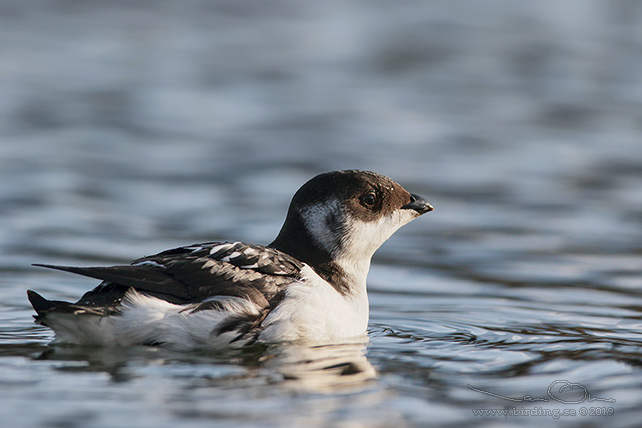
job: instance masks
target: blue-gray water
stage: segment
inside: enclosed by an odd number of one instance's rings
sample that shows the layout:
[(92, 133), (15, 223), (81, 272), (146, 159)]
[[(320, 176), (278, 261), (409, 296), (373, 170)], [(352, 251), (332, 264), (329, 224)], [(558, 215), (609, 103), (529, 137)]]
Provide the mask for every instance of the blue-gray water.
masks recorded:
[[(126, 2), (10, 1), (0, 1), (0, 420), (6, 427), (402, 426), (638, 426), (642, 416), (642, 47), (642, 5), (628, 1), (297, 2), (180, 1)], [(436, 209), (401, 230), (377, 252), (369, 278), (371, 315), (368, 344), (313, 348), (287, 347), (218, 354), (177, 354), (150, 347), (117, 350), (49, 347), (51, 331), (33, 324), (25, 292), (30, 287), (53, 299), (73, 300), (97, 283), (93, 280), (33, 268), (31, 262), (85, 265), (121, 263), (174, 246), (215, 239), (269, 243), (280, 227), (291, 195), (303, 182), (321, 171), (358, 167), (386, 174), (432, 202)], [(475, 415), (475, 411), (509, 410), (509, 416)]]

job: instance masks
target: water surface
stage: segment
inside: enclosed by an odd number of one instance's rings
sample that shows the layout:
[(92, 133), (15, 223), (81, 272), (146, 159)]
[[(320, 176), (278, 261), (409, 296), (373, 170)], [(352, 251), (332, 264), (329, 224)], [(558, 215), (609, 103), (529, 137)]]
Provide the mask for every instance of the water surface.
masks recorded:
[[(476, 2), (347, 4), (333, 1), (307, 5), (285, 1), (240, 6), (238, 2), (170, 2), (113, 4), (89, 2), (71, 7), (66, 1), (1, 4), (0, 138), (0, 416), (11, 427), (218, 426), (637, 426), (642, 416), (642, 85), (640, 74), (640, 7), (629, 2)], [(368, 342), (316, 347), (268, 347), (235, 352), (181, 354), (151, 347), (116, 350), (49, 346), (51, 331), (33, 324), (25, 290), (34, 289), (51, 299), (72, 300), (96, 284), (92, 280), (30, 267), (31, 263), (82, 265), (122, 263), (175, 246), (214, 240), (271, 241), (278, 231), (293, 192), (316, 173), (343, 168), (369, 169), (391, 176), (411, 191), (425, 196), (437, 208), (399, 231), (376, 255), (369, 277), (371, 312)]]

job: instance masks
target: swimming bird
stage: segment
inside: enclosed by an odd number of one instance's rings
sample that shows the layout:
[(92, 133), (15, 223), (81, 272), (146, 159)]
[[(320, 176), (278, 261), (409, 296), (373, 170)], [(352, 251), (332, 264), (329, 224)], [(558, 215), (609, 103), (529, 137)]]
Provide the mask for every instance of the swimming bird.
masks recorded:
[(27, 296), (36, 312), (35, 322), (55, 330), (55, 343), (80, 344), (106, 346), (152, 345), (184, 350), (265, 343), (297, 342), (316, 343), (340, 342), (366, 334), (369, 315), (366, 279), (373, 254), (398, 228), (434, 208), (422, 198), (409, 192), (388, 177), (370, 171), (346, 170), (320, 174), (303, 185), (294, 195), (281, 230), (274, 241), (266, 246), (237, 242), (210, 242), (172, 249), (138, 259), (127, 265), (103, 267), (82, 267), (35, 265), (87, 276), (104, 281), (75, 303), (48, 300), (30, 289)]

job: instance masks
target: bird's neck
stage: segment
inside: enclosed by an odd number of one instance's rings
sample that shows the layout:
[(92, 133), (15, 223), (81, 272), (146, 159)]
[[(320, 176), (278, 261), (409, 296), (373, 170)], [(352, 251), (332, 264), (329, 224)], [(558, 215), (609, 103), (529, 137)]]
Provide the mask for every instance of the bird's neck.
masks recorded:
[(341, 254), (332, 254), (329, 250), (322, 247), (311, 234), (298, 215), (289, 215), (278, 236), (269, 246), (290, 255), (307, 264), (323, 279), (331, 285), (343, 296), (353, 296), (366, 293), (366, 279), (370, 265), (370, 258), (354, 260)]

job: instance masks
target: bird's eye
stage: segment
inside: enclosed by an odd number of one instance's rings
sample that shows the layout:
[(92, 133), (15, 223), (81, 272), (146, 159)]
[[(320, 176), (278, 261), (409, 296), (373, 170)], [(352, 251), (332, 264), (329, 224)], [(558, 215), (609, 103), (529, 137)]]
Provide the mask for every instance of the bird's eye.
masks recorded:
[(376, 197), (374, 193), (368, 193), (364, 195), (363, 195), (361, 199), (362, 202), (365, 206), (370, 207), (374, 206), (376, 202)]

